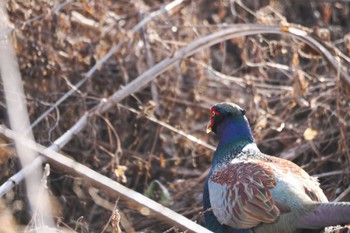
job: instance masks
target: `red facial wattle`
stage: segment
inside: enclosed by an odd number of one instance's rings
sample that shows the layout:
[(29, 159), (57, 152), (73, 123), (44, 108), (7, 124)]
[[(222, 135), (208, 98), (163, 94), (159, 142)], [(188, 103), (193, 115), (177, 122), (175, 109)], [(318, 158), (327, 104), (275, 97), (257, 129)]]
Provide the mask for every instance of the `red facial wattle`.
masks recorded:
[(207, 127), (207, 133), (210, 133), (211, 132), (213, 127), (214, 127), (215, 122), (214, 117), (220, 113), (216, 110), (216, 109), (212, 107), (210, 110), (210, 120)]

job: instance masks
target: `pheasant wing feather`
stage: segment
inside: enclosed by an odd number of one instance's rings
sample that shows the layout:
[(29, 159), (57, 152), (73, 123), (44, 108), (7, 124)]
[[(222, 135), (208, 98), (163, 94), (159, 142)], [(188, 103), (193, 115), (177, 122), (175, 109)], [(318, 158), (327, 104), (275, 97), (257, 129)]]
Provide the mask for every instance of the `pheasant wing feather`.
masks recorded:
[(224, 166), (220, 166), (215, 169), (208, 180), (210, 205), (214, 214), (220, 223), (230, 226), (237, 229), (246, 229), (255, 227), (261, 223), (272, 223), (279, 217), (280, 213), (271, 195), (270, 189), (276, 187), (276, 182), (271, 168), (257, 161), (249, 161), (233, 162)]

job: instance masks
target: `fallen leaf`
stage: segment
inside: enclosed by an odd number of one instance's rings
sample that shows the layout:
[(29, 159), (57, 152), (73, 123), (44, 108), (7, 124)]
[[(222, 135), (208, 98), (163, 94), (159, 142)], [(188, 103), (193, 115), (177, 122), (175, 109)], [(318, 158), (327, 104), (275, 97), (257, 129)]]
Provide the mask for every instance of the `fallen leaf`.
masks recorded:
[(312, 140), (318, 135), (318, 131), (314, 129), (310, 128), (307, 128), (304, 132), (303, 137), (304, 135), (305, 140), (309, 140), (308, 141)]

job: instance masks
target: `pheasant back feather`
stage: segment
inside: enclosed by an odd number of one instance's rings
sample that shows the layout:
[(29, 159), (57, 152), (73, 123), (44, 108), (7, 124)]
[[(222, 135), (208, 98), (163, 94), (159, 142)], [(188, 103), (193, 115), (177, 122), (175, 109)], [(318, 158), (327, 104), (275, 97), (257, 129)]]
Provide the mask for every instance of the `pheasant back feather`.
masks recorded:
[[(235, 104), (229, 103), (215, 104), (211, 109), (211, 116), (207, 131), (212, 131), (219, 137), (219, 144), (214, 154), (213, 164), (206, 182), (203, 195), (203, 203), (205, 211), (205, 220), (207, 228), (218, 233), (224, 232), (257, 233), (276, 232), (295, 233), (302, 229), (320, 229), (327, 226), (345, 223), (350, 223), (350, 203), (337, 204), (328, 202), (316, 179), (310, 176), (300, 167), (289, 161), (261, 153), (256, 145), (244, 110)], [(338, 215), (334, 214), (338, 211)]]

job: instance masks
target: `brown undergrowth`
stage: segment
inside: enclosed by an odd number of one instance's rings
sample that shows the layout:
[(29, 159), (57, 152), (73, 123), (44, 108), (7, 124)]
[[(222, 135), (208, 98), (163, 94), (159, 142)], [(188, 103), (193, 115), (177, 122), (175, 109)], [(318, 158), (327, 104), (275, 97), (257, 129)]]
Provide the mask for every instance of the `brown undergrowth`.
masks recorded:
[[(201, 202), (203, 185), (211, 160), (213, 151), (150, 119), (155, 119), (183, 131), (212, 145), (217, 145), (214, 136), (205, 134), (209, 107), (217, 102), (228, 101), (236, 102), (246, 109), (259, 147), (263, 152), (292, 160), (311, 174), (319, 177), (322, 187), (330, 200), (350, 201), (349, 171), (350, 153), (350, 87), (336, 70), (313, 48), (290, 36), (269, 34), (248, 36), (226, 41), (196, 53), (178, 63), (140, 91), (126, 98), (107, 113), (90, 119), (88, 124), (62, 151), (79, 162), (139, 192), (151, 197), (181, 214), (203, 224)], [(86, 75), (87, 71), (117, 43), (122, 43), (120, 49), (97, 70), (83, 85), (42, 120), (33, 130), (37, 143), (47, 146), (66, 131), (87, 111), (165, 58), (170, 57), (181, 48), (201, 37), (231, 24), (252, 23), (275, 25), (294, 23), (324, 44), (341, 63), (344, 71), (349, 74), (350, 60), (349, 4), (338, 1), (297, 1), (293, 4), (280, 1), (253, 0), (242, 3), (238, 1), (185, 1), (172, 11), (153, 19), (136, 32), (131, 29), (139, 22), (169, 2), (157, 1), (112, 1), (108, 0), (90, 1), (23, 1), (9, 0), (7, 7), (13, 27), (13, 38), (26, 95), (28, 111), (33, 122)], [(58, 226), (80, 232), (164, 232), (171, 227), (150, 216), (144, 216), (134, 208), (109, 197), (102, 191), (94, 189), (79, 179), (53, 167), (48, 181)], [(16, 225), (33, 228), (26, 202), (25, 191), (20, 184), (6, 195), (3, 200), (14, 217)], [(0, 148), (5, 152), (0, 154), (1, 184), (21, 168), (10, 146)], [(7, 125), (5, 102), (1, 100), (1, 122)]]

